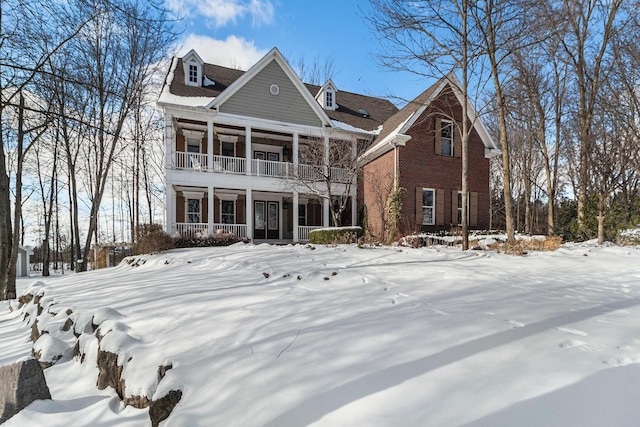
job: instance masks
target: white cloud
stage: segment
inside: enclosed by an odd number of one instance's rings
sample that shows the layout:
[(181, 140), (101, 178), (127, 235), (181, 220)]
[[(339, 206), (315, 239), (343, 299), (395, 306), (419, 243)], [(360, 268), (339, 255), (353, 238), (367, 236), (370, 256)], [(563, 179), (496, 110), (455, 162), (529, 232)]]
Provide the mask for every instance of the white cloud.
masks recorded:
[(238, 19), (242, 18), (248, 14), (251, 18), (253, 25), (258, 26), (264, 24), (272, 24), (274, 16), (274, 7), (271, 0), (167, 0), (166, 5), (172, 10), (181, 16), (193, 17), (195, 15), (199, 15), (205, 18), (213, 19), (215, 26), (220, 27), (236, 23)]
[(245, 70), (249, 68), (265, 55), (268, 51), (257, 48), (253, 42), (237, 36), (229, 36), (224, 40), (219, 40), (206, 36), (190, 34), (182, 41), (181, 45), (177, 50), (177, 56), (182, 56), (192, 49), (196, 51), (205, 62)]
[(269, 1), (259, 0), (252, 0), (248, 7), (253, 20), (253, 25), (268, 24), (273, 23), (274, 13), (274, 8), (273, 4)]

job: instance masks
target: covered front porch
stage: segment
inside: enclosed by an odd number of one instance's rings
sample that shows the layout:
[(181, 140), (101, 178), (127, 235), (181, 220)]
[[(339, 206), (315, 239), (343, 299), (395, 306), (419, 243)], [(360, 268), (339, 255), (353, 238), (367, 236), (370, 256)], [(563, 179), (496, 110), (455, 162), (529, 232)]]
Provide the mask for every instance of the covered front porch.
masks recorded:
[[(317, 196), (295, 192), (285, 193), (225, 188), (178, 186), (172, 186), (170, 203), (173, 207), (168, 207), (167, 230), (170, 234), (179, 234), (183, 236), (202, 236), (229, 233), (258, 242), (307, 242), (310, 230), (330, 226), (330, 212), (328, 199), (323, 199)], [(353, 202), (343, 214), (342, 221), (344, 225), (355, 223)]]
[(355, 153), (356, 139), (346, 138), (338, 131), (332, 139), (326, 134), (301, 134), (298, 130), (282, 132), (278, 126), (264, 124), (260, 127), (227, 125), (209, 120), (205, 122), (176, 118), (170, 120), (172, 132), (167, 134), (167, 168), (171, 170), (182, 170), (194, 172), (258, 176), (263, 178), (296, 179), (310, 182), (324, 179), (327, 172), (334, 183), (348, 183), (354, 179), (348, 168)]

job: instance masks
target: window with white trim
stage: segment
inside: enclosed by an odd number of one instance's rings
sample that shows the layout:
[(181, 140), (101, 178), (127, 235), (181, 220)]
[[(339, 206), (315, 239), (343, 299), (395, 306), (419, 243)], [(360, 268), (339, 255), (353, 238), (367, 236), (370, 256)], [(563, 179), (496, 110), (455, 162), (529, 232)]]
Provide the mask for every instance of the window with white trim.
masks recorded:
[(198, 85), (199, 83), (199, 66), (196, 64), (192, 63), (188, 64), (188, 84), (191, 85)]
[(190, 198), (186, 200), (187, 208), (187, 223), (201, 223), (201, 199), (194, 199)]
[(453, 126), (453, 122), (442, 120), (440, 123), (440, 127), (441, 153), (444, 156), (454, 156)]
[(422, 225), (435, 225), (435, 190), (431, 189), (423, 188), (422, 193)]
[(226, 224), (235, 224), (235, 200), (221, 200), (221, 223)]
[(325, 93), (325, 107), (329, 109), (333, 109), (334, 107), (334, 92), (330, 90), (327, 90)]
[(192, 153), (200, 153), (201, 140), (196, 138), (187, 138), (187, 152)]

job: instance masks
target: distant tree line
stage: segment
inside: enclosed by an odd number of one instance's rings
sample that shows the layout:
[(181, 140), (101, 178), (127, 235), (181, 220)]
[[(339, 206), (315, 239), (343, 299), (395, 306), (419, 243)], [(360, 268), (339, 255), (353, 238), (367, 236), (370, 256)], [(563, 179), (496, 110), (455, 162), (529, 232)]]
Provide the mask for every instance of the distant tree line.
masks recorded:
[[(638, 1), (620, 0), (437, 0), (407, 2), (402, 0), (371, 0), (372, 13), (366, 17), (380, 41), (379, 59), (384, 66), (428, 77), (442, 77), (452, 70), (462, 76), (460, 89), (490, 128), (502, 151), (502, 157), (492, 165), (492, 218), (494, 227), (504, 229), (511, 240), (515, 232), (559, 234), (571, 239), (612, 239), (618, 230), (640, 224), (640, 90), (640, 23), (638, 19)], [(463, 152), (463, 193), (466, 170)], [(464, 138), (466, 130), (458, 129)]]
[[(86, 270), (91, 248), (105, 233), (100, 231), (99, 215), (105, 208), (104, 197), (107, 190), (113, 195), (111, 204), (125, 210), (132, 241), (136, 225), (143, 221), (151, 222), (158, 192), (155, 188), (161, 162), (153, 145), (158, 142), (159, 120), (150, 104), (154, 99), (154, 77), (175, 37), (166, 9), (156, 0), (72, 0), (63, 2), (36, 0), (0, 0), (0, 233), (0, 299), (16, 298), (15, 282), (17, 251), (25, 236), (25, 207), (30, 204), (36, 206), (35, 213), (39, 219), (43, 274), (48, 275), (49, 255), (69, 248), (70, 265), (80, 271)], [(150, 219), (140, 219), (141, 212), (146, 212)]]

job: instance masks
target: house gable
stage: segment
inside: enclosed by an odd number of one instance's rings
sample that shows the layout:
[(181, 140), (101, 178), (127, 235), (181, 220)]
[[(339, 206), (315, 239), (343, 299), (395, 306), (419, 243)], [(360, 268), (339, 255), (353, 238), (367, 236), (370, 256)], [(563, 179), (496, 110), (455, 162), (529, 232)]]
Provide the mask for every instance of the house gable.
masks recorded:
[[(412, 138), (407, 135), (409, 130), (415, 123), (425, 120), (425, 116), (433, 113), (432, 108), (434, 102), (444, 93), (448, 90), (452, 91), (460, 108), (465, 99), (459, 88), (460, 84), (455, 74), (451, 72), (422, 93), (384, 123), (383, 128), (373, 146), (363, 155), (362, 160), (366, 162), (370, 161), (390, 150), (394, 146), (403, 145)], [(474, 131), (478, 134), (485, 149), (485, 157), (490, 158), (500, 154), (500, 150), (490, 135), (470, 102), (467, 99), (468, 118), (472, 124)]]
[(330, 120), (275, 47), (265, 57), (239, 78), (215, 99), (211, 104), (210, 108), (217, 108), (219, 112), (256, 118), (316, 127), (331, 126)]

